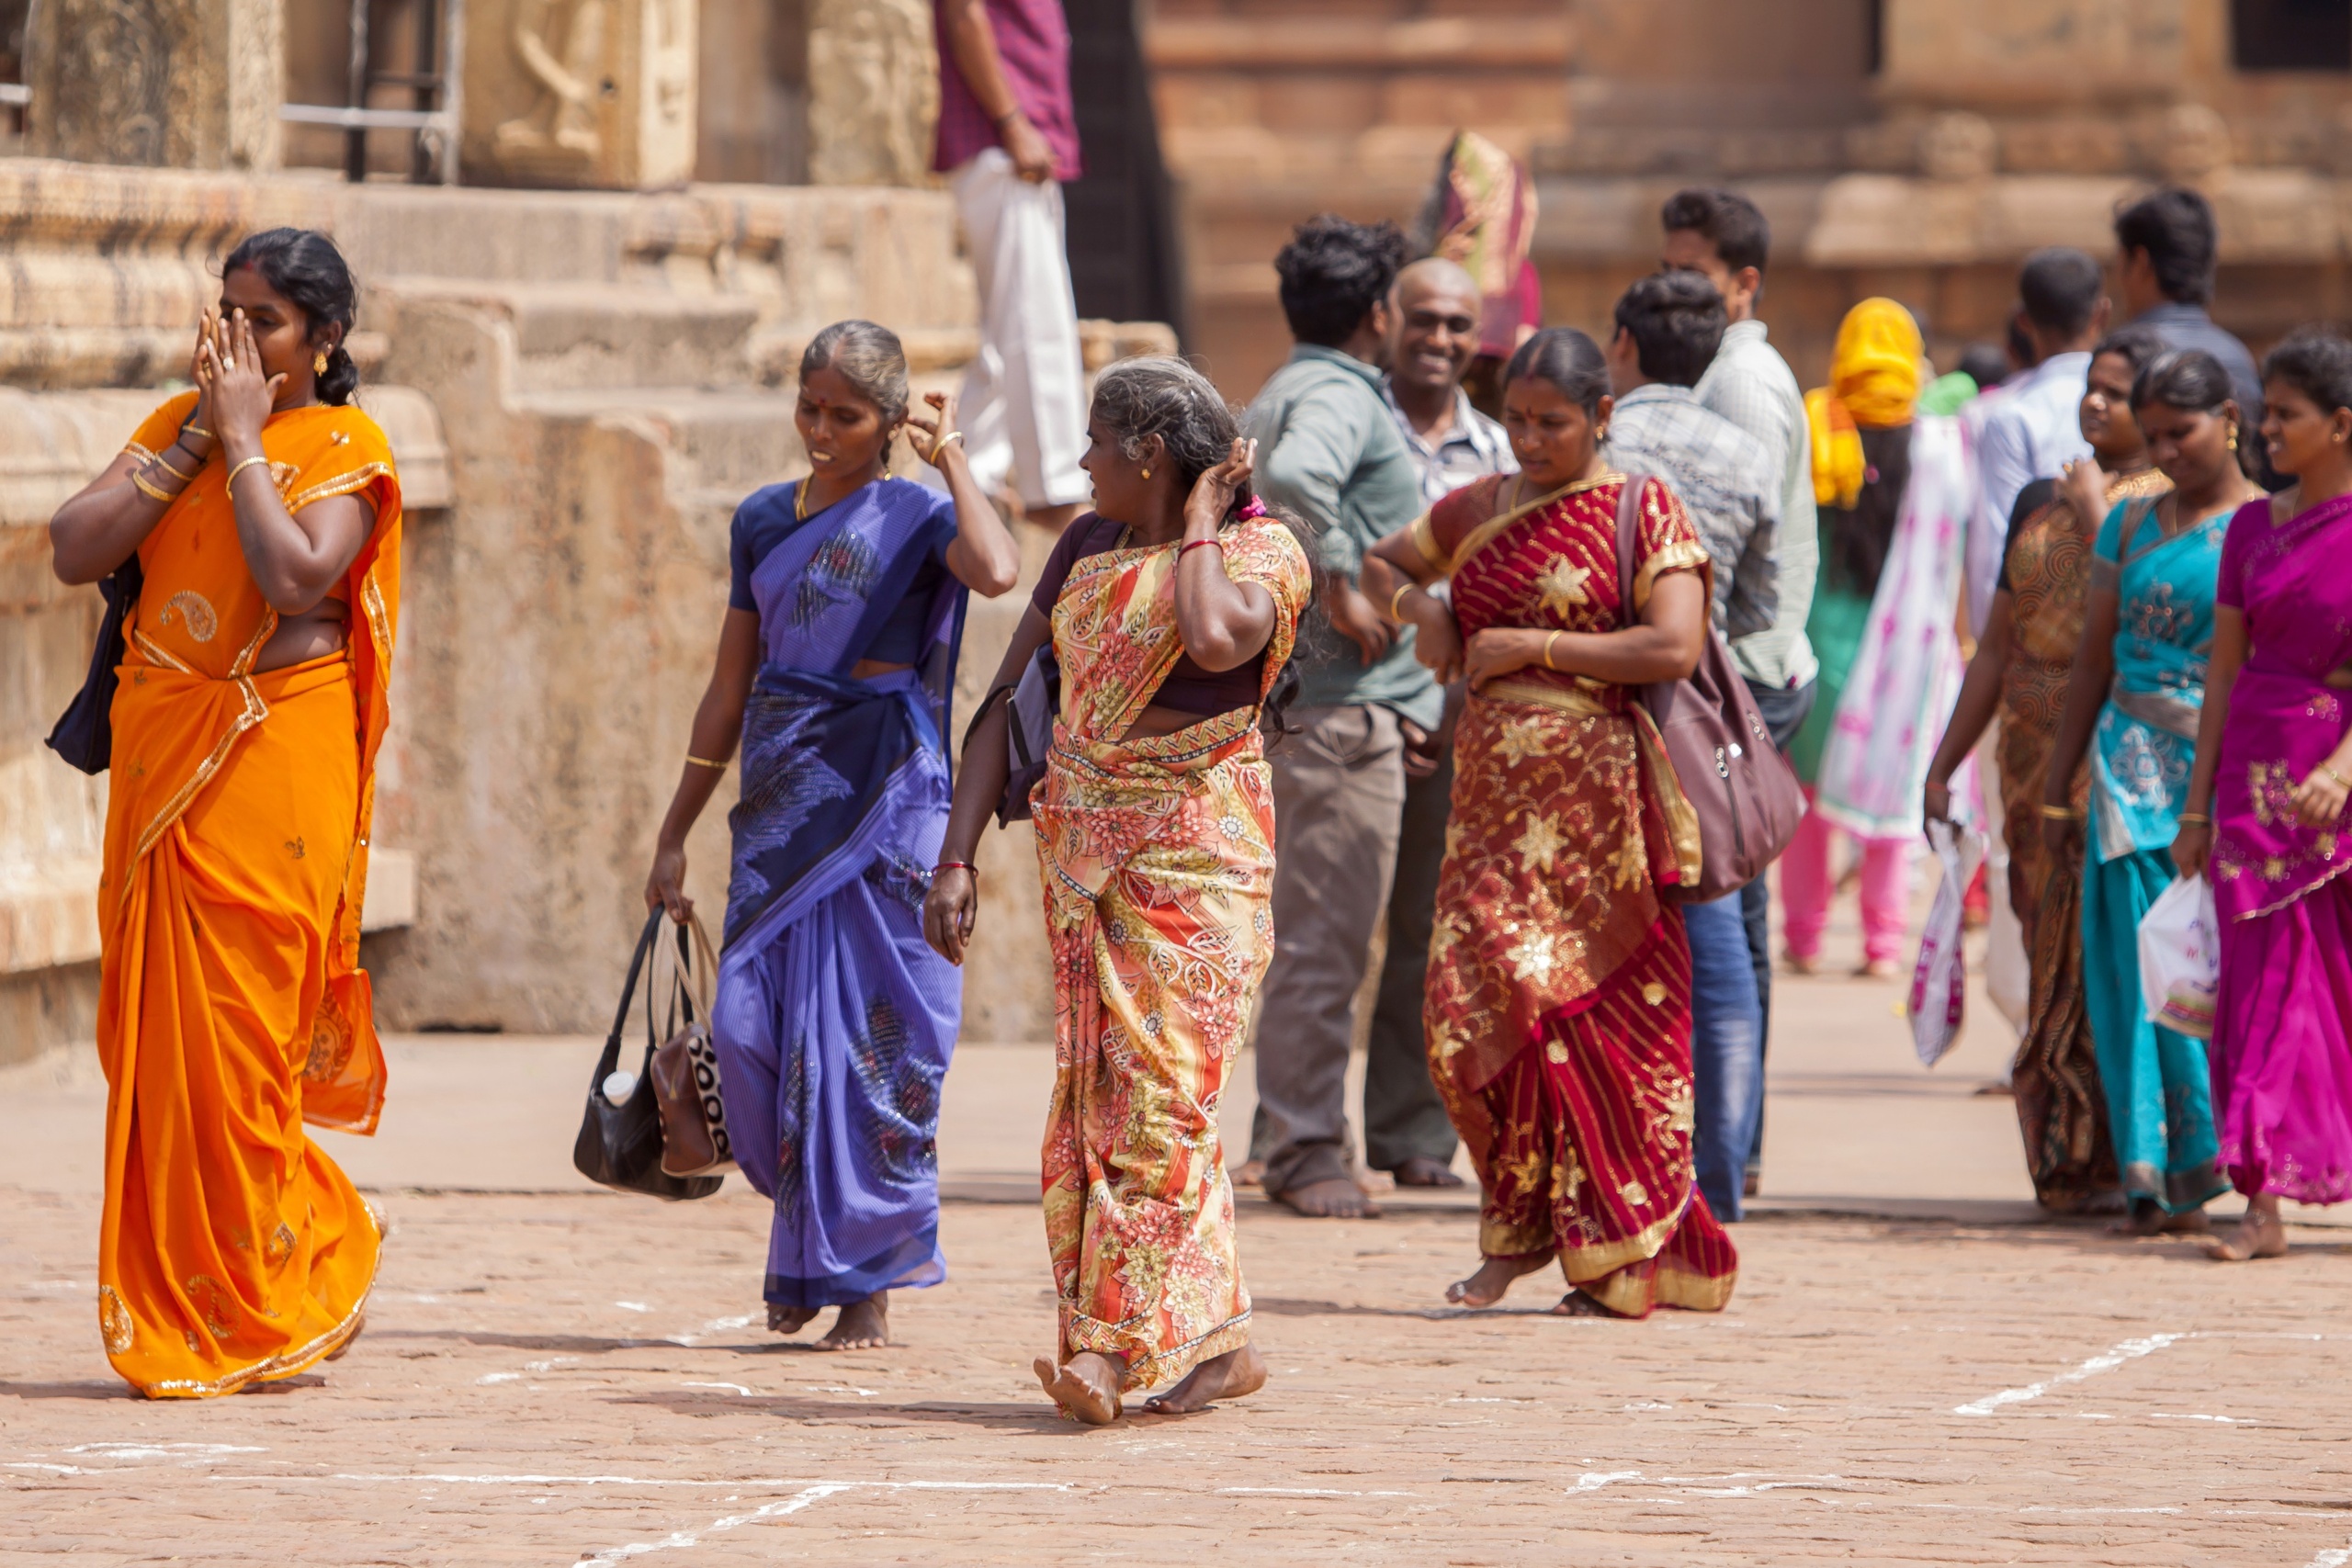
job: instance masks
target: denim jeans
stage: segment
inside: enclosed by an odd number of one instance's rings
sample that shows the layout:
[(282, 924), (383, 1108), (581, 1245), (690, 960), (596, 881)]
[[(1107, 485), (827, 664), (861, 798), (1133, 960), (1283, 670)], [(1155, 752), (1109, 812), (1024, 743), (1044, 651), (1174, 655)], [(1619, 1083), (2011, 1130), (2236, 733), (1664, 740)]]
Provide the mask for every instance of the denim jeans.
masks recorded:
[[(1768, 877), (1759, 877), (1743, 888), (1739, 895), (1751, 964), (1755, 976), (1759, 1016), (1758, 1073), (1760, 1081), (1762, 1056), (1769, 1048), (1772, 962), (1770, 935), (1770, 889)], [(1785, 750), (1810, 714), (1817, 694), (1817, 682), (1808, 682), (1800, 688), (1772, 688), (1750, 683), (1750, 691), (1771, 738)], [(1751, 1171), (1759, 1168), (1763, 1122), (1759, 1086), (1758, 1111), (1746, 1163)]]
[(1762, 1021), (1738, 893), (1681, 907), (1692, 963), (1692, 1057), (1696, 1118), (1694, 1149), (1697, 1181), (1716, 1218), (1726, 1223), (1741, 1219), (1745, 1168), (1762, 1104)]

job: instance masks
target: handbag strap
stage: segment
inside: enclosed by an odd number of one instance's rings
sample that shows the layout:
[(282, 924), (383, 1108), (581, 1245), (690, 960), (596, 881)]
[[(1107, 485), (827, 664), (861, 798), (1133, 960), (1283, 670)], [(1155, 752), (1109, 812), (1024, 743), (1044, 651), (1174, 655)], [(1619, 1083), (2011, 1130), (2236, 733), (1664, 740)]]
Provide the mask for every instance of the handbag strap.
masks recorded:
[(1620, 601), (1621, 629), (1631, 626), (1635, 614), (1634, 604), (1634, 556), (1641, 496), (1648, 476), (1630, 469), (1625, 473), (1617, 510), (1616, 544)]
[(649, 915), (633, 955), (611, 1031), (608, 1035), (591, 1085), (592, 1091), (600, 1092), (603, 1082), (616, 1067), (621, 1037), (642, 971), (651, 952), (663, 911), (657, 908)]

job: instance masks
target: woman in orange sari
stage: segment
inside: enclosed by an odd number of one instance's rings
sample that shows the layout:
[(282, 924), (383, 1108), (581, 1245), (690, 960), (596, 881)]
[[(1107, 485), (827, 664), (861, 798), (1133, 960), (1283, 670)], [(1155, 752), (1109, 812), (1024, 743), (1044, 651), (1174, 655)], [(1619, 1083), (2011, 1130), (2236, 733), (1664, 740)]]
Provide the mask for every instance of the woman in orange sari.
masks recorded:
[[(1690, 674), (1706, 637), (1707, 558), (1683, 506), (1659, 479), (1646, 479), (1639, 498), (1630, 606), (1621, 603), (1616, 521), (1626, 476), (1608, 468), (1600, 447), (1612, 407), (1603, 357), (1590, 338), (1572, 329), (1550, 329), (1521, 346), (1506, 371), (1505, 423), (1522, 472), (1474, 482), (1376, 547), (1364, 570), (1364, 592), (1419, 633), (1416, 647), (1442, 680), (1466, 679), (1471, 694), (1457, 733), (1452, 826), (1441, 881), (1424, 1010), (1432, 1074), (1482, 1178), (1481, 1268), (1448, 1291), (1450, 1301), (1478, 1307), (1499, 1300), (1512, 1280), (1558, 1260), (1571, 1290), (1555, 1309), (1565, 1314), (1644, 1317), (1657, 1305), (1716, 1311), (1731, 1298), (1736, 1253), (1694, 1184), (1690, 962), (1680, 912), (1661, 891), (1697, 875), (1697, 824), (1634, 687)], [(1450, 578), (1450, 603), (1427, 590)]]
[(1140, 358), (1108, 368), (1097, 382), (1085, 458), (1098, 511), (1069, 525), (970, 732), (924, 917), (927, 940), (960, 964), (978, 900), (969, 860), (1009, 776), (1005, 694), (1048, 642), (1061, 671), (1061, 700), (1046, 774), (1032, 793), (1057, 1002), (1056, 1077), (1041, 1156), (1046, 1227), (1060, 1308), (1057, 1350), (1033, 1368), (1049, 1396), (1071, 1417), (1098, 1426), (1118, 1417), (1126, 1392), (1169, 1384), (1145, 1409), (1173, 1416), (1257, 1391), (1267, 1376), (1250, 1330), (1216, 1115), (1223, 1089), (1248, 1034), (1253, 999), (1272, 955), (1273, 799), (1261, 728), (1280, 729), (1278, 692), (1311, 586), (1306, 553), (1292, 533), (1250, 499), (1251, 452), (1215, 388), (1182, 361)]
[(97, 1305), (103, 1345), (118, 1373), (150, 1397), (206, 1397), (298, 1373), (350, 1342), (376, 1273), (381, 1225), (347, 1179), (306, 1136), (302, 1122), (371, 1134), (386, 1077), (357, 948), (376, 756), (384, 730), (398, 597), (400, 491), (383, 432), (349, 400), (358, 374), (344, 346), (356, 294), (344, 261), (322, 234), (279, 229), (248, 237), (226, 261), (220, 306), (200, 328), (191, 372), (198, 389), (164, 402), (102, 476), (61, 508), (51, 525), (56, 572), (67, 583), (95, 582), (136, 557), (143, 577), (119, 672), (99, 911), (103, 942), (98, 1048), (109, 1085)]

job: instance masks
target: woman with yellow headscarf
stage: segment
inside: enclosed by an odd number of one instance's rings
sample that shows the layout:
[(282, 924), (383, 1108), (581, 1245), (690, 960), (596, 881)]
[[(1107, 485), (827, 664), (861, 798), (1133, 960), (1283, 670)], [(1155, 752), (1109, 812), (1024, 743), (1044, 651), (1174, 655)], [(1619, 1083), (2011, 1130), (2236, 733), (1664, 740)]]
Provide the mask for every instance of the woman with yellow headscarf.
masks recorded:
[[(1892, 299), (1872, 297), (1849, 310), (1836, 339), (1829, 385), (1806, 394), (1820, 542), (1820, 573), (1805, 632), (1821, 663), (1815, 702), (1790, 750), (1811, 797), (1844, 689), (1860, 648), (1911, 478), (1913, 423), (1923, 374), (1923, 340), (1909, 310)], [(1834, 884), (1830, 872), (1830, 826), (1815, 809), (1808, 814), (1781, 863), (1788, 960), (1800, 973), (1815, 969)], [(1917, 833), (1865, 839), (1861, 884), (1866, 972), (1892, 975), (1905, 926), (1909, 857)]]

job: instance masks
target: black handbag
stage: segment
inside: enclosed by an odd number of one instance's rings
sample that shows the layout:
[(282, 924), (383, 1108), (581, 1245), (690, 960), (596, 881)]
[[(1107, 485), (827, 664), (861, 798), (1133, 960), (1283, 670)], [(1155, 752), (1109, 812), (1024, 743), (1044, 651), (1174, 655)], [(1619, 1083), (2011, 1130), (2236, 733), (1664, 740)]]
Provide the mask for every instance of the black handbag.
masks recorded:
[(1060, 671), (1051, 640), (1037, 649), (1017, 686), (1001, 686), (991, 692), (975, 715), (966, 732), (966, 747), (991, 709), (1001, 701), (1007, 707), (1008, 744), (1008, 779), (995, 814), (1000, 827), (1032, 818), (1031, 795), (1046, 772), (1059, 704)]
[(108, 771), (112, 739), (110, 711), (119, 681), (118, 670), (127, 648), (122, 626), (142, 588), (143, 571), (135, 552), (98, 584), (107, 604), (85, 682), (47, 738), (45, 743), (71, 765), (92, 776)]
[(723, 1176), (673, 1177), (662, 1172), (662, 1125), (652, 1058), (661, 1041), (654, 1029), (651, 987), (647, 988), (646, 1045), (634, 1087), (626, 1101), (616, 1106), (605, 1096), (603, 1084), (616, 1068), (630, 1006), (667, 914), (658, 908), (649, 917), (632, 959), (616, 1018), (589, 1085), (586, 1107), (573, 1153), (574, 1166), (587, 1178), (605, 1186), (673, 1201), (707, 1197), (723, 1185)]

